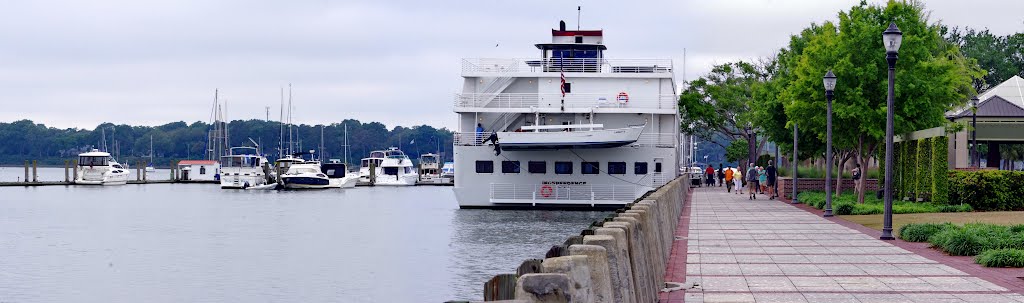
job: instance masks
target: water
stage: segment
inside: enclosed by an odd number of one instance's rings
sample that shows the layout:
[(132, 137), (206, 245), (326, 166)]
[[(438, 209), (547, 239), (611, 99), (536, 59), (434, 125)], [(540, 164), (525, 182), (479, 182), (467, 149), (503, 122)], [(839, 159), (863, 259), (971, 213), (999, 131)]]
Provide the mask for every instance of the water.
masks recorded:
[[(522, 260), (540, 257), (553, 244), (560, 243), (606, 213), (598, 212), (459, 210), (450, 187), (384, 187), (292, 192), (224, 190), (205, 184), (155, 184), (102, 187), (76, 186), (0, 187), (0, 302), (440, 302), (453, 299), (481, 299), (482, 283), (497, 273), (512, 273)], [(56, 168), (62, 180), (64, 171)]]
[[(0, 166), (0, 182), (19, 182), (25, 180), (25, 171), (23, 166), (8, 167)], [(37, 170), (37, 177), (39, 181), (64, 181), (65, 172), (63, 167), (39, 167)], [(148, 180), (170, 180), (170, 169), (156, 169), (155, 171), (145, 173)], [(130, 180), (137, 180), (135, 167), (130, 169)], [(73, 170), (68, 169), (69, 178), (73, 178)], [(31, 166), (29, 169), (29, 178), (31, 178)]]

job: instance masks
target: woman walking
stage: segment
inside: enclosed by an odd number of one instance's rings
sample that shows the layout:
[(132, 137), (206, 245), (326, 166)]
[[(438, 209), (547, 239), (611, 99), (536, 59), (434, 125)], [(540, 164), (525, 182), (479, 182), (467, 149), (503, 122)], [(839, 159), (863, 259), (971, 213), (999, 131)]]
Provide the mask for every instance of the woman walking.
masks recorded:
[(763, 194), (765, 193), (768, 181), (767, 180), (767, 170), (761, 167), (758, 167), (758, 172), (759, 170), (758, 177), (759, 193)]
[(737, 195), (742, 194), (743, 186), (742, 188), (743, 178), (743, 174), (741, 173), (739, 169), (735, 169), (733, 174), (734, 190)]

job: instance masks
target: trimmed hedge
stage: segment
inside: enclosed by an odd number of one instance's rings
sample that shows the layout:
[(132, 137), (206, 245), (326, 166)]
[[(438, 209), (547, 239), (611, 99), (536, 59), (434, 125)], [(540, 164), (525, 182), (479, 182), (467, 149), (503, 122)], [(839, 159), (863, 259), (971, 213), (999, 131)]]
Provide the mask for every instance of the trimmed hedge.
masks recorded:
[[(841, 196), (833, 196), (833, 214), (838, 215), (863, 215), (882, 214), (884, 211), (884, 205), (882, 200), (878, 199), (874, 196), (866, 196), (863, 204), (856, 203), (856, 195), (843, 195)], [(903, 201), (894, 201), (893, 206), (893, 214), (921, 213), (956, 212), (970, 212), (974, 209), (969, 205), (942, 205), (931, 203)], [(821, 192), (798, 192), (799, 201), (817, 209), (824, 209), (825, 205), (825, 195)]]
[(1014, 171), (982, 170), (984, 171), (952, 171), (948, 172), (949, 193), (948, 204), (970, 204), (975, 210), (990, 211), (1015, 211), (1024, 210), (1024, 172)]
[(948, 188), (946, 172), (948, 171), (948, 139), (945, 135), (912, 141), (897, 142), (894, 146), (893, 175), (894, 199), (900, 200), (923, 201), (932, 201), (945, 204), (948, 200)]
[[(931, 148), (929, 139), (917, 140), (917, 159), (916, 163), (917, 175), (915, 190), (916, 194), (915, 198), (919, 201), (930, 201), (931, 179)], [(944, 169), (945, 172), (948, 169)]]
[(942, 137), (932, 137), (932, 170), (935, 174), (932, 176), (931, 193), (931, 202), (942, 204), (949, 202), (948, 193), (949, 184), (948, 169), (948, 139), (942, 135)]

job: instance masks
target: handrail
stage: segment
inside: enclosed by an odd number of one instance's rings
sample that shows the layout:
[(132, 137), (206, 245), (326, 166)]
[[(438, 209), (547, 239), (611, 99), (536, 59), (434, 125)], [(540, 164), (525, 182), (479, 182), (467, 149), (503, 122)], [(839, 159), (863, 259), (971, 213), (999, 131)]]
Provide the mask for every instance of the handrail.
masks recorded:
[(495, 94), (457, 93), (454, 97), (454, 107), (502, 108), (526, 108), (535, 107), (539, 108), (582, 107), (613, 108), (671, 109), (677, 109), (678, 105), (677, 96), (670, 94), (666, 94), (650, 96), (633, 96), (626, 100), (620, 100), (617, 93), (577, 93), (567, 94), (563, 97), (561, 93), (505, 93)]
[(577, 72), (600, 73), (671, 73), (673, 69), (673, 63), (671, 59), (638, 59), (620, 58), (616, 59), (598, 58), (463, 58), (462, 63), (462, 73), (505, 73), (528, 72)]

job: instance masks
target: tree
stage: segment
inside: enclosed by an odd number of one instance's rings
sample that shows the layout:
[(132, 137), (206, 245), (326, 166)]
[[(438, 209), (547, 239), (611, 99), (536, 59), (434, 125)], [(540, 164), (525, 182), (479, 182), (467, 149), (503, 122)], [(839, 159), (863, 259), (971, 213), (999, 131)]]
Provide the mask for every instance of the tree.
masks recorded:
[(1024, 76), (1024, 34), (1020, 33), (1004, 36), (996, 36), (987, 29), (979, 30), (968, 28), (961, 29), (957, 27), (949, 28), (941, 25), (940, 31), (948, 42), (958, 46), (965, 56), (976, 61), (980, 68), (986, 72), (984, 76), (973, 81), (974, 88), (979, 92), (986, 90), (1016, 75)]
[[(792, 71), (793, 78), (778, 95), (790, 120), (800, 125), (801, 130), (816, 133), (819, 139), (825, 140), (825, 101), (822, 77), (830, 68), (838, 77), (833, 106), (833, 144), (837, 150), (853, 150), (857, 162), (866, 169), (871, 153), (884, 139), (886, 121), (887, 69), (881, 35), (890, 22), (896, 22), (903, 33), (903, 42), (899, 54), (895, 95), (895, 133), (903, 133), (943, 125), (945, 112), (956, 106), (962, 106), (974, 92), (971, 82), (984, 73), (971, 61), (965, 58), (958, 49), (940, 36), (938, 25), (929, 23), (922, 4), (909, 1), (889, 1), (886, 6), (869, 5), (864, 2), (845, 12), (840, 12), (838, 24), (827, 22), (815, 29), (797, 59), (785, 62), (796, 66), (784, 66)], [(863, 202), (863, 187), (858, 189), (858, 201)]]
[(738, 139), (733, 141), (725, 148), (725, 157), (727, 161), (732, 162), (740, 162), (738, 163), (746, 162), (749, 156), (748, 145), (748, 141), (745, 139)]
[[(770, 75), (765, 68), (769, 65), (764, 62), (756, 64), (741, 61), (714, 66), (708, 74), (690, 82), (680, 96), (681, 127), (684, 133), (692, 134), (726, 148), (725, 144), (714, 139), (716, 134), (734, 140), (729, 146), (734, 146), (739, 139), (746, 141), (745, 126), (754, 122), (750, 107), (756, 96), (755, 91), (766, 82)], [(760, 136), (755, 145), (755, 152), (759, 154), (767, 140)], [(740, 166), (745, 166), (747, 161), (740, 161)]]

